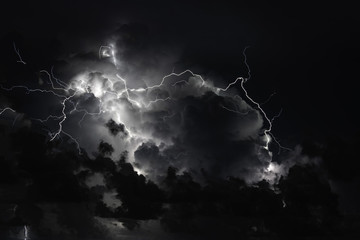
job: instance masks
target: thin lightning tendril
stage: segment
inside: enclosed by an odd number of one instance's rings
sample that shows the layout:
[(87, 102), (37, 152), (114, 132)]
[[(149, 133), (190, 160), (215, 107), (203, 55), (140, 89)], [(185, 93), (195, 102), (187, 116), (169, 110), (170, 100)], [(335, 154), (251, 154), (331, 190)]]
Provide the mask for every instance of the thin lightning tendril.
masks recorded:
[[(7, 107), (3, 109), (0, 109), (0, 115), (4, 113), (6, 111), (10, 111), (14, 113), (15, 113), (17, 112), (13, 109), (9, 107)], [(16, 121), (20, 115), (21, 114), (17, 114), (13, 121), (12, 126), (13, 128), (14, 126)]]
[(33, 92), (50, 93), (58, 97), (62, 98), (66, 98), (66, 95), (62, 95), (55, 92), (51, 90), (41, 89), (31, 89), (26, 86), (21, 85), (13, 86), (9, 88), (6, 88), (1, 85), (0, 86), (3, 90), (10, 91), (14, 90), (15, 89), (24, 89), (26, 90), (26, 94), (28, 94)]
[(73, 94), (67, 97), (63, 100), (61, 104), (62, 104), (63, 108), (62, 107), (62, 112), (63, 116), (61, 121), (60, 121), (58, 125), (59, 125), (59, 127), (58, 131), (54, 134), (50, 140), (51, 141), (53, 141), (62, 131), (63, 133), (62, 127), (63, 129), (63, 125), (62, 125), (66, 119), (67, 118), (67, 114), (65, 112), (66, 106), (66, 102), (73, 97), (74, 97), (77, 92), (75, 91)]
[(77, 108), (78, 104), (77, 102), (76, 105), (73, 101), (69, 100), (73, 105), (75, 107), (68, 113), (72, 114), (74, 112), (83, 113), (82, 118), (80, 119), (78, 123), (79, 127), (81, 127), (81, 123), (84, 121), (85, 117), (89, 115), (90, 116), (98, 116), (104, 112), (104, 110), (102, 108), (101, 102), (99, 106), (99, 111), (97, 112), (90, 112), (85, 109), (84, 108), (80, 109)]
[[(61, 138), (61, 134), (65, 135), (75, 142), (80, 155), (81, 153), (80, 144), (72, 135), (63, 129), (63, 125), (69, 115), (75, 112), (84, 114), (78, 123), (81, 128), (81, 123), (87, 115), (92, 115), (90, 116), (100, 115), (108, 110), (103, 108), (100, 98), (99, 111), (97, 112), (90, 112), (83, 108), (79, 109), (77, 104), (72, 100), (76, 95), (82, 92), (90, 92), (88, 84), (81, 92), (78, 88), (72, 87), (54, 76), (53, 67), (51, 67), (51, 71), (41, 70), (40, 73), (46, 74), (49, 80), (48, 83), (51, 87), (51, 89), (31, 88), (21, 85), (13, 86), (9, 88), (6, 88), (0, 85), (1, 88), (6, 91), (11, 91), (15, 89), (24, 89), (27, 94), (36, 92), (51, 94), (61, 99), (60, 103), (62, 107), (60, 115), (50, 115), (43, 119), (32, 119), (44, 123), (50, 120), (54, 120), (58, 121), (58, 129), (53, 133), (49, 132), (50, 142), (57, 138)], [(207, 86), (206, 82), (201, 75), (195, 73), (188, 69), (178, 73), (171, 72), (170, 74), (164, 76), (159, 84), (156, 84), (151, 86), (136, 88), (128, 88), (126, 79), (115, 73), (116, 78), (123, 82), (124, 88), (118, 92), (105, 90), (105, 92), (116, 95), (118, 98), (125, 95), (126, 99), (131, 103), (140, 108), (143, 107), (147, 108), (161, 101), (176, 100), (170, 97), (162, 98), (157, 97), (153, 100), (151, 100), (146, 103), (134, 99), (130, 96), (130, 92), (139, 93), (162, 87), (167, 79), (171, 77), (179, 77), (185, 74), (189, 74), (196, 79), (200, 81), (200, 87)], [(275, 93), (272, 94), (264, 103), (260, 104), (251, 98), (243, 85), (251, 78), (251, 72), (247, 61), (247, 57), (245, 53), (248, 47), (246, 47), (243, 52), (244, 58), (244, 64), (246, 65), (248, 72), (248, 78), (238, 77), (224, 88), (214, 87), (213, 88), (217, 94), (228, 91), (235, 84), (240, 81), (240, 85), (246, 97), (261, 113), (267, 122), (269, 128), (265, 128), (263, 133), (265, 137), (265, 146), (262, 147), (268, 151), (269, 151), (269, 145), (272, 138), (278, 144), (280, 153), (280, 149), (285, 149), (291, 151), (291, 149), (281, 146), (279, 142), (271, 133), (273, 121), (280, 116), (282, 110), (270, 120), (266, 113), (262, 108), (261, 105), (267, 102)], [(99, 58), (111, 58), (114, 65), (118, 70), (115, 55), (116, 51), (113, 44), (109, 46), (101, 46), (99, 49)], [(249, 112), (241, 112), (224, 106), (220, 106), (228, 111), (244, 115)], [(14, 43), (14, 49), (20, 60), (18, 62), (26, 64), (22, 59), (19, 52)], [(171, 85), (174, 87), (183, 82), (188, 85), (190, 83), (185, 80), (180, 80)], [(16, 111), (8, 107), (0, 110), (0, 115), (4, 113), (7, 109), (14, 112)], [(72, 104), (73, 108), (69, 111), (67, 107), (68, 102)], [(175, 115), (174, 112), (171, 116), (164, 116), (163, 120), (171, 117)], [(81, 87), (87, 83), (82, 80), (81, 79)], [(131, 137), (131, 132), (125, 127), (128, 132)], [(115, 84), (110, 79), (111, 84)]]
[(237, 110), (231, 109), (222, 105), (220, 105), (220, 106), (228, 111), (239, 114), (243, 115), (247, 115), (249, 112), (250, 111), (242, 112), (241, 112)]
[(264, 102), (258, 104), (262, 105), (260, 106), (264, 105), (269, 102), (276, 93), (277, 92), (273, 92)]
[(9, 107), (7, 107), (3, 109), (0, 109), (0, 115), (4, 113), (4, 112), (8, 110), (14, 112), (14, 113), (17, 112), (13, 109)]
[(25, 62), (24, 62), (20, 54), (20, 50), (16, 47), (16, 45), (14, 41), (13, 44), (14, 50), (17, 55), (19, 59), (19, 60), (16, 62), (21, 63), (25, 65), (27, 63)]
[[(80, 146), (77, 140), (69, 134), (63, 131), (63, 124), (67, 118), (66, 107), (66, 103), (77, 94), (77, 91), (73, 91), (75, 92), (68, 97), (68, 90), (64, 87), (67, 87), (67, 84), (58, 79), (54, 77), (53, 70), (53, 66), (51, 69), (51, 74), (45, 70), (41, 70), (40, 73), (44, 73), (48, 75), (52, 91), (51, 90), (36, 88), (33, 89), (23, 85), (18, 85), (7, 88), (0, 85), (1, 89), (8, 91), (12, 91), (15, 89), (24, 89), (26, 92), (26, 94), (39, 92), (40, 93), (49, 93), (55, 96), (64, 99), (61, 101), (62, 109), (62, 116), (56, 116), (50, 115), (43, 119), (31, 118), (34, 120), (44, 123), (52, 119), (60, 120), (58, 124), (59, 127), (57, 131), (54, 133), (49, 132), (50, 140), (51, 142), (56, 138), (62, 133), (67, 136), (73, 141), (74, 141), (80, 154), (81, 152)], [(11, 110), (9, 111), (15, 112), (15, 110), (9, 107), (0, 110), (0, 115), (4, 113), (7, 110)], [(17, 51), (16, 47), (14, 43), (14, 48), (20, 59), (22, 61), (21, 57), (18, 50)], [(53, 80), (54, 78), (56, 82), (60, 87), (55, 86)], [(65, 93), (63, 94), (57, 93), (56, 91), (61, 91)]]
[(13, 121), (12, 126), (13, 127), (14, 127), (17, 120), (20, 115), (21, 114), (17, 114)]
[(47, 116), (45, 119), (31, 118), (34, 120), (38, 121), (42, 123), (46, 123), (47, 122), (51, 119), (59, 120), (63, 117), (62, 115), (58, 116), (51, 115)]
[[(247, 62), (247, 58), (246, 51), (248, 47), (246, 47), (243, 52), (244, 60), (244, 62), (248, 70), (248, 77), (246, 78), (241, 78), (241, 87), (244, 92), (247, 99), (257, 107), (264, 117), (268, 123), (269, 127), (268, 128), (264, 130), (265, 142), (266, 140), (264, 148), (268, 151), (269, 151), (269, 145), (273, 135), (271, 132), (273, 125), (273, 121), (281, 115), (282, 110), (275, 116), (270, 120), (267, 115), (265, 111), (262, 109), (261, 104), (260, 104), (252, 99), (249, 95), (247, 91), (244, 86), (244, 82), (245, 84), (251, 77), (251, 72), (249, 66)], [(279, 147), (279, 151), (280, 153), (280, 149), (285, 149), (291, 151), (291, 149), (281, 146), (281, 144), (274, 138), (273, 138), (276, 143), (277, 143)]]

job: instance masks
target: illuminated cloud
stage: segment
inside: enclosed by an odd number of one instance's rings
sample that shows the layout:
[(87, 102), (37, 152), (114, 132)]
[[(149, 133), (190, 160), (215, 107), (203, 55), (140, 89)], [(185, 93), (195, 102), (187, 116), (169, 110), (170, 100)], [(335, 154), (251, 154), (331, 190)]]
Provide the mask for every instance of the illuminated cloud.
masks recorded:
[[(99, 50), (99, 59), (76, 57), (68, 59), (74, 69), (63, 69), (73, 74), (66, 83), (59, 79), (52, 72), (42, 71), (47, 79), (49, 89), (40, 87), (30, 88), (24, 85), (14, 86), (29, 92), (47, 94), (59, 99), (55, 103), (61, 111), (55, 115), (48, 115), (44, 118), (33, 118), (38, 122), (50, 125), (49, 140), (53, 141), (63, 136), (69, 138), (77, 147), (80, 154), (83, 148), (90, 156), (96, 156), (95, 149), (105, 156), (111, 156), (115, 162), (124, 151), (128, 152), (129, 159), (137, 170), (153, 180), (158, 181), (164, 178), (169, 167), (174, 167), (183, 172), (190, 172), (199, 182), (205, 175), (223, 178), (230, 176), (240, 177), (249, 183), (261, 181), (273, 155), (268, 148), (272, 123), (260, 106), (249, 95), (244, 87), (245, 78), (238, 77), (222, 88), (215, 86), (214, 81), (188, 70), (177, 73), (173, 72), (157, 79), (145, 70), (139, 81), (131, 73), (123, 70), (128, 65), (124, 59), (119, 59), (123, 50), (118, 40), (108, 46), (101, 46)], [(2, 88), (7, 91), (12, 91), (14, 87)], [(105, 60), (112, 59), (110, 63)]]
[[(152, 84), (137, 88), (130, 88), (128, 80), (113, 71), (97, 68), (96, 72), (87, 71), (76, 75), (70, 83), (71, 89), (78, 92), (77, 96), (78, 102), (91, 102), (85, 99), (94, 99), (92, 104), (88, 104), (80, 120), (83, 129), (72, 128), (72, 134), (89, 153), (102, 140), (111, 144), (114, 148), (113, 157), (115, 161), (123, 151), (128, 151), (130, 161), (134, 163), (135, 167), (151, 179), (155, 180), (165, 176), (167, 168), (171, 166), (181, 170), (190, 172), (200, 179), (204, 170), (208, 175), (221, 177), (234, 176), (243, 178), (249, 182), (255, 182), (261, 180), (263, 171), (268, 165), (271, 160), (271, 154), (266, 148), (268, 140), (267, 135), (263, 136), (264, 123), (262, 113), (255, 109), (242, 99), (234, 86), (241, 80), (237, 79), (224, 88), (215, 87), (212, 81), (188, 70), (178, 73), (170, 73)], [(93, 134), (86, 137), (84, 131)], [(76, 112), (82, 111), (80, 106)]]

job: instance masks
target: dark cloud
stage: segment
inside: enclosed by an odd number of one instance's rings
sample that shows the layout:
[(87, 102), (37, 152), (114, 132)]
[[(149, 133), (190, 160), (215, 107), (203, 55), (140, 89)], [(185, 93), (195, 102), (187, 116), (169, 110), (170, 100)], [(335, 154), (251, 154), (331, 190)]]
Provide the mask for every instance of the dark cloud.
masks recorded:
[(148, 143), (143, 143), (138, 147), (134, 153), (135, 161), (136, 159), (135, 164), (138, 168), (139, 169), (143, 171), (153, 179), (156, 180), (159, 176), (163, 176), (171, 162), (169, 162), (168, 157), (168, 156), (162, 154), (158, 146), (151, 142), (146, 142)]
[[(327, 174), (321, 167), (308, 161), (292, 160), (294, 164), (274, 187), (281, 191), (274, 191), (265, 180), (250, 186), (242, 179), (234, 177), (220, 178), (211, 176), (210, 172), (202, 171), (205, 182), (198, 183), (191, 172), (179, 170), (173, 167), (167, 168), (164, 178), (159, 184), (155, 184), (136, 172), (132, 164), (128, 162), (128, 155), (125, 151), (117, 161), (98, 153), (95, 159), (88, 158), (86, 154), (76, 155), (77, 151), (69, 152), (56, 152), (57, 143), (48, 144), (44, 137), (28, 128), (23, 128), (11, 133), (6, 138), (17, 143), (16, 154), (9, 163), (10, 152), (1, 154), (2, 171), (8, 178), (1, 178), (1, 187), (0, 210), (1, 236), (10, 237), (10, 231), (21, 235), (24, 224), (28, 226), (31, 238), (44, 239), (85, 239), (89, 238), (102, 239), (116, 239), (118, 233), (130, 237), (141, 233), (149, 227), (144, 220), (155, 219), (147, 232), (165, 239), (174, 234), (180, 239), (215, 239), (226, 235), (230, 240), (234, 236), (248, 238), (260, 235), (274, 235), (286, 238), (292, 236), (326, 236), (330, 234), (351, 236), (355, 229), (343, 227), (344, 222), (339, 214), (337, 197), (332, 191), (327, 178)], [(156, 165), (160, 161), (165, 161), (161, 148), (152, 143), (143, 143), (136, 152), (136, 159), (142, 164)], [(85, 181), (95, 173), (102, 174), (105, 185), (88, 187)], [(115, 208), (110, 208), (103, 199), (105, 193), (114, 190), (114, 197), (122, 203)], [(100, 145), (112, 146), (104, 142)]]
[(125, 136), (128, 134), (125, 129), (125, 125), (120, 123), (117, 124), (113, 119), (110, 119), (106, 124), (106, 126), (109, 130), (110, 132), (113, 136), (117, 136), (119, 133)]
[(359, 144), (359, 134), (355, 133), (352, 137), (346, 138), (338, 136), (332, 136), (328, 138), (321, 144), (310, 140), (305, 143), (303, 150), (308, 154), (322, 159), (321, 165), (330, 180), (332, 190), (338, 195), (340, 210), (344, 213), (357, 213), (360, 211), (357, 203), (360, 197), (357, 191), (353, 191), (356, 189), (360, 182), (358, 175), (359, 162), (355, 159), (358, 159), (357, 147)]
[[(287, 207), (286, 208), (285, 217), (290, 220), (285, 223), (285, 234), (308, 235), (320, 235), (330, 231), (339, 232), (339, 217), (337, 196), (331, 191), (331, 188), (327, 180), (319, 168), (316, 168), (309, 166), (295, 166), (290, 169), (288, 176), (280, 181), (279, 186), (282, 192)], [(288, 214), (292, 215), (291, 219)]]
[(109, 143), (102, 141), (101, 141), (98, 148), (99, 152), (100, 153), (105, 156), (107, 155), (111, 155), (114, 150), (114, 149)]
[(326, 168), (329, 172), (330, 178), (337, 180), (341, 180), (350, 181), (357, 177), (358, 173), (357, 169), (360, 167), (359, 162), (354, 159), (359, 159), (357, 149), (360, 143), (359, 140), (359, 133), (351, 139), (345, 140), (339, 137), (333, 137), (329, 139), (323, 150), (323, 155), (324, 164)]
[[(244, 104), (240, 100), (227, 96), (219, 96), (210, 91), (198, 96), (181, 96), (173, 102), (169, 103), (173, 114), (164, 115), (163, 111), (146, 111), (146, 129), (151, 131), (154, 137), (172, 142), (163, 146), (152, 143), (141, 144), (135, 152), (135, 162), (144, 167), (145, 172), (151, 177), (156, 178), (155, 172), (164, 176), (167, 167), (172, 166), (182, 170), (190, 171), (201, 177), (201, 170), (218, 177), (237, 176), (251, 182), (261, 178), (261, 169), (267, 165), (269, 156), (261, 147), (262, 141), (259, 136), (261, 133), (262, 119), (257, 111)], [(224, 107), (234, 108), (234, 111), (230, 111)], [(263, 155), (263, 159), (258, 158)]]

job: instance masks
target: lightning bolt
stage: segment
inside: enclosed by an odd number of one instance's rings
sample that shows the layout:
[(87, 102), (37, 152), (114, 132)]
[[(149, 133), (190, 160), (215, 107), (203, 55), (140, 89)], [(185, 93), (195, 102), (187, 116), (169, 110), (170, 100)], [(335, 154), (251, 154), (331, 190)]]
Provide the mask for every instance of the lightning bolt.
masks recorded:
[(219, 105), (226, 110), (237, 114), (246, 115), (250, 112), (249, 111), (243, 112), (237, 110), (231, 109), (222, 105)]
[(53, 135), (51, 139), (49, 140), (52, 141), (62, 132), (63, 132), (62, 127), (63, 129), (63, 125), (62, 125), (66, 119), (67, 118), (67, 114), (65, 112), (66, 106), (66, 102), (70, 100), (73, 96), (74, 97), (77, 92), (75, 91), (73, 94), (65, 98), (61, 103), (63, 107), (62, 110), (62, 118), (59, 122), (59, 124), (58, 122), (59, 127), (58, 131), (54, 134)]
[(253, 104), (256, 106), (259, 111), (260, 111), (267, 122), (269, 127), (264, 130), (265, 141), (265, 145), (263, 148), (269, 151), (269, 145), (272, 139), (278, 144), (279, 148), (279, 152), (280, 154), (280, 149), (285, 149), (291, 151), (293, 150), (282, 146), (279, 141), (277, 141), (275, 137), (272, 138), (273, 134), (271, 132), (273, 125), (273, 121), (281, 115), (282, 110), (275, 116), (270, 120), (266, 113), (262, 108), (260, 104), (252, 99), (249, 95), (244, 85), (251, 77), (251, 72), (249, 66), (247, 62), (247, 58), (246, 51), (248, 47), (246, 47), (243, 52), (244, 60), (244, 62), (248, 70), (248, 77), (246, 78), (239, 78), (241, 79), (241, 83), (240, 84), (242, 89), (245, 94), (246, 98)]
[[(69, 86), (65, 83), (59, 79), (58, 79), (54, 76), (53, 69), (53, 65), (51, 68), (51, 73), (49, 73), (49, 72), (45, 70), (41, 70), (40, 73), (46, 73), (44, 74), (48, 75), (49, 81), (52, 87), (52, 89), (57, 90), (66, 91), (66, 90)], [(61, 88), (57, 87), (54, 86), (54, 82), (52, 80), (53, 78), (60, 87)]]
[[(282, 148), (283, 149), (288, 151), (292, 151), (292, 149), (282, 146), (280, 143), (271, 132), (267, 132), (271, 135), (272, 138), (278, 146), (278, 156), (280, 153)], [(276, 118), (280, 117), (280, 116), (282, 112), (282, 107), (278, 114), (274, 116), (271, 120), (271, 123), (273, 123), (273, 122)]]
[(171, 97), (167, 97), (165, 98), (161, 99), (163, 98), (157, 98), (154, 100), (149, 101), (148, 104), (145, 105), (146, 109), (147, 108), (151, 105), (161, 101), (167, 101), (173, 99)]
[(231, 86), (236, 84), (239, 80), (243, 81), (246, 80), (242, 77), (239, 77), (237, 78), (232, 82), (228, 84), (229, 85), (224, 88), (217, 88), (217, 92), (224, 91), (222, 92), (226, 92)]
[[(178, 73), (175, 73), (173, 72), (169, 74), (164, 76), (159, 84), (147, 87), (147, 88), (144, 89), (147, 90), (155, 88), (159, 88), (164, 85), (165, 82), (169, 77), (174, 76), (179, 77), (187, 73), (191, 74), (194, 77), (201, 80), (201, 86), (205, 85), (205, 81), (201, 75), (193, 73), (191, 70), (187, 69), (182, 72)], [(177, 82), (173, 85), (175, 85), (180, 82), (182, 82), (185, 80), (182, 80)]]
[[(26, 92), (26, 94), (33, 93), (48, 93), (53, 95), (64, 100), (61, 101), (62, 109), (62, 115), (56, 116), (50, 115), (44, 119), (40, 119), (32, 118), (34, 120), (44, 123), (51, 119), (59, 120), (58, 125), (59, 126), (58, 130), (54, 133), (49, 132), (50, 140), (51, 142), (56, 138), (62, 133), (67, 136), (73, 141), (74, 141), (77, 146), (79, 154), (81, 153), (80, 145), (76, 139), (69, 134), (63, 131), (63, 124), (67, 118), (66, 107), (66, 103), (79, 92), (75, 91), (70, 95), (68, 95), (69, 90), (62, 88), (67, 86), (65, 83), (55, 78), (56, 83), (63, 87), (58, 87), (54, 83), (52, 79), (53, 74), (51, 70), (51, 74), (45, 70), (39, 71), (48, 75), (50, 84), (51, 86), (51, 90), (38, 88), (33, 89), (23, 85), (18, 85), (7, 88), (0, 85), (1, 89), (8, 91), (12, 91), (15, 89), (24, 89)], [(15, 110), (11, 108), (7, 107), (7, 108), (1, 110), (0, 115), (4, 113), (7, 109), (8, 110), (15, 112)], [(58, 93), (55, 91), (60, 91), (65, 92), (62, 94)]]
[(28, 238), (28, 229), (26, 225), (24, 225), (24, 240), (27, 240), (31, 238)]
[(264, 105), (269, 102), (276, 93), (277, 92), (275, 92), (271, 94), (266, 100), (259, 104), (262, 105), (260, 106)]
[[(12, 111), (11, 112), (15, 113), (17, 112), (13, 109), (9, 107), (7, 107), (3, 109), (0, 109), (0, 114), (1, 116), (4, 112), (8, 111)], [(17, 114), (13, 121), (12, 126), (13, 128), (14, 126), (16, 121), (20, 115), (21, 114)]]
[(74, 112), (83, 113), (83, 115), (81, 119), (80, 119), (78, 123), (79, 127), (81, 127), (81, 123), (84, 121), (85, 117), (89, 115), (90, 116), (97, 116), (101, 115), (104, 111), (102, 107), (101, 102), (99, 106), (99, 111), (97, 112), (90, 112), (83, 108), (81, 109), (77, 109), (78, 103), (75, 104), (72, 100), (68, 101), (72, 103), (74, 107), (69, 113), (72, 114)]
[(168, 119), (169, 119), (175, 116), (177, 114), (175, 113), (171, 113), (173, 114), (163, 116), (162, 119), (164, 122)]
[(13, 121), (12, 126), (13, 127), (14, 127), (17, 120), (20, 115), (19, 113), (18, 116), (17, 114)]
[(42, 123), (46, 123), (47, 122), (51, 119), (59, 120), (63, 117), (62, 115), (58, 116), (50, 115), (48, 116), (44, 119), (32, 118), (32, 120), (34, 120), (38, 121)]
[[(239, 82), (247, 100), (256, 107), (267, 122), (268, 127), (263, 130), (265, 141), (263, 148), (269, 151), (269, 145), (272, 139), (279, 145), (279, 154), (281, 149), (285, 149), (291, 151), (291, 149), (281, 146), (279, 141), (272, 134), (273, 121), (280, 116), (282, 109), (277, 115), (270, 119), (262, 108), (261, 105), (269, 101), (275, 93), (272, 94), (264, 103), (260, 104), (250, 97), (244, 85), (251, 77), (251, 72), (247, 60), (246, 51), (248, 47), (243, 50), (244, 60), (244, 64), (246, 65), (248, 78), (238, 77), (224, 88), (214, 87), (206, 82), (202, 76), (187, 69), (179, 73), (172, 72), (166, 75), (161, 79), (160, 83), (155, 85), (137, 88), (128, 88), (126, 79), (121, 76), (117, 72), (115, 75), (116, 79), (108, 79), (112, 85), (111, 89), (101, 89), (101, 94), (107, 93), (114, 94), (117, 98), (124, 97), (134, 106), (138, 108), (148, 108), (156, 103), (165, 101), (176, 100), (170, 97), (160, 98), (156, 97), (154, 100), (150, 100), (146, 103), (142, 100), (134, 99), (131, 94), (142, 94), (154, 89), (163, 87), (170, 77), (180, 77), (186, 74), (190, 74), (197, 81), (199, 81), (199, 87), (207, 87), (213, 90), (217, 94), (228, 91), (232, 87)], [(72, 86), (55, 77), (52, 66), (50, 72), (41, 69), (40, 73), (45, 74), (48, 79), (48, 85), (50, 85), (50, 89), (38, 88), (32, 88), (22, 85), (13, 86), (8, 88), (0, 86), (4, 91), (12, 91), (16, 89), (21, 89), (25, 90), (26, 94), (37, 93), (50, 94), (60, 99), (60, 103), (62, 107), (60, 115), (50, 115), (43, 119), (32, 118), (44, 124), (50, 120), (58, 121), (58, 126), (56, 132), (49, 132), (50, 141), (61, 138), (61, 134), (66, 136), (75, 143), (80, 155), (81, 151), (79, 142), (71, 134), (64, 130), (63, 123), (75, 112), (84, 114), (78, 123), (79, 127), (87, 115), (93, 116), (98, 115), (112, 110), (105, 107), (101, 101), (101, 97), (98, 98), (100, 102), (99, 106), (99, 111), (95, 112), (90, 112), (83, 108), (78, 108), (78, 102), (74, 102), (74, 97), (85, 92), (91, 93), (91, 85), (82, 79), (79, 86)], [(113, 43), (108, 46), (100, 46), (99, 51), (99, 58), (111, 58), (114, 66), (118, 69), (116, 57), (116, 50)], [(123, 83), (124, 88), (118, 91), (113, 89), (114, 81), (119, 81)], [(239, 114), (245, 115), (249, 112), (243, 112), (221, 105), (221, 107), (228, 111)], [(19, 58), (19, 62), (26, 64), (22, 59), (19, 51), (14, 44), (14, 48)], [(172, 88), (181, 83), (190, 84), (185, 80), (181, 80), (171, 84)], [(15, 112), (15, 109), (9, 108), (0, 109), (0, 115), (8, 110)], [(163, 117), (163, 121), (175, 115), (173, 112), (170, 116)], [(72, 109), (68, 109), (67, 104), (72, 104)], [(131, 131), (125, 127), (130, 136), (132, 136)], [(117, 114), (120, 123), (120, 117), (118, 113)]]
[(21, 85), (13, 86), (9, 88), (3, 87), (1, 84), (0, 86), (1, 88), (6, 91), (11, 91), (15, 89), (24, 89), (26, 90), (26, 94), (33, 93), (33, 92), (50, 93), (60, 98), (66, 98), (66, 96), (61, 94), (59, 94), (51, 90), (41, 89), (31, 89), (26, 86)]
[(20, 56), (20, 51), (17, 47), (16, 49), (16, 45), (14, 41), (13, 44), (14, 50), (17, 55), (19, 59), (19, 60), (16, 61), (19, 63), (21, 63), (25, 65), (27, 63), (23, 61), (21, 55)]

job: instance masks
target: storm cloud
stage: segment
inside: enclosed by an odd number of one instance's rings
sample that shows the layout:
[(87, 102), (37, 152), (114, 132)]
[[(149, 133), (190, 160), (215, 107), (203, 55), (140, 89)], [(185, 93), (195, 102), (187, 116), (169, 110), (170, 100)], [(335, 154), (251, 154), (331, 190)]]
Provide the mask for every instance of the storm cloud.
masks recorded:
[[(1, 22), (6, 24), (0, 34), (2, 57), (0, 61), (0, 239), (24, 239), (26, 229), (30, 239), (186, 239), (323, 238), (359, 235), (357, 217), (345, 215), (358, 211), (357, 149), (359, 137), (356, 133), (356, 88), (351, 86), (357, 63), (358, 37), (353, 27), (356, 11), (348, 8), (345, 15), (337, 4), (335, 11), (298, 6), (288, 11), (267, 5), (263, 8), (251, 9), (230, 3), (194, 2), (125, 2), (107, 1), (100, 3), (77, 1), (70, 4), (32, 2), (9, 4)], [(270, 125), (265, 113), (271, 121), (281, 107), (284, 111), (272, 124), (271, 135), (266, 132)], [(247, 90), (253, 101), (247, 97), (242, 86)]]

